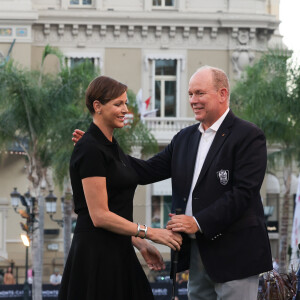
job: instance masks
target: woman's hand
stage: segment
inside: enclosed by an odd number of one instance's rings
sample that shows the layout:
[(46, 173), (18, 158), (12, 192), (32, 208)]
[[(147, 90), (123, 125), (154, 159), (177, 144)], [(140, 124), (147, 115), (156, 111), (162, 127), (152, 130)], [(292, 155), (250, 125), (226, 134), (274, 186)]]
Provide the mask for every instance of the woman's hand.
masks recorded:
[(176, 251), (177, 249), (179, 252), (182, 242), (182, 236), (178, 233), (176, 233), (170, 230), (165, 229), (153, 228), (148, 228), (147, 237), (149, 239), (156, 243), (162, 244), (167, 246)]
[(165, 269), (165, 265), (162, 257), (159, 251), (152, 245), (147, 241), (139, 238), (133, 237), (132, 236), (132, 240), (133, 244), (140, 252), (148, 266), (151, 270), (159, 271)]
[(84, 131), (77, 129), (75, 129), (72, 135), (73, 135), (72, 141), (74, 142), (74, 145), (80, 140), (85, 133)]

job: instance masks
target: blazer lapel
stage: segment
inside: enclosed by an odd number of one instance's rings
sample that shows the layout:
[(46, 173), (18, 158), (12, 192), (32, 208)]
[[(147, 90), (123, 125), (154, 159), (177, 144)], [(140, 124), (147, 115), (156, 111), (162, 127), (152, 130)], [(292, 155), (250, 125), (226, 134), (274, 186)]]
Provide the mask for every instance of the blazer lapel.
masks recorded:
[(214, 139), (212, 144), (209, 150), (205, 160), (199, 176), (196, 184), (195, 187), (197, 186), (204, 176), (215, 156), (219, 150), (222, 145), (230, 134), (230, 128), (232, 124), (235, 117), (231, 110), (230, 110), (220, 127), (217, 132)]
[(187, 152), (186, 155), (188, 155), (186, 166), (185, 187), (185, 193), (188, 197), (193, 179), (193, 177), (195, 165), (197, 155), (198, 147), (200, 142), (201, 134), (198, 128), (199, 127), (197, 127), (195, 132), (191, 135), (189, 139)]

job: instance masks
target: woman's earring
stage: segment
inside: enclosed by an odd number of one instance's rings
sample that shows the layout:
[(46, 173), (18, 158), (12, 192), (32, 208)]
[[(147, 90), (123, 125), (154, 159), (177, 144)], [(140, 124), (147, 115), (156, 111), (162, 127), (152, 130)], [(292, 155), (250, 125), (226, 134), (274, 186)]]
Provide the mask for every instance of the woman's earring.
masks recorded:
[(98, 111), (99, 116), (101, 113), (101, 111)]

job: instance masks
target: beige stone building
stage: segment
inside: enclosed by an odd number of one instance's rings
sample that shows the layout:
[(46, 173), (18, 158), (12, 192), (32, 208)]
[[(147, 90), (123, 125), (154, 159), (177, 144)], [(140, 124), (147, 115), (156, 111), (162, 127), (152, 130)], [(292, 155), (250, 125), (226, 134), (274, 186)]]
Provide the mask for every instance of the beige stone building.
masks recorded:
[[(141, 100), (151, 97), (144, 121), (156, 137), (160, 147), (164, 147), (179, 129), (194, 123), (193, 114), (188, 104), (187, 91), (189, 78), (201, 65), (211, 65), (224, 69), (229, 76), (232, 84), (238, 79), (245, 66), (249, 64), (271, 45), (281, 44), (281, 37), (278, 32), (279, 18), (279, 0), (214, 0), (208, 1), (190, 0), (0, 0), (0, 60), (4, 60), (8, 55), (20, 64), (28, 68), (35, 69), (40, 65), (42, 52), (47, 44), (59, 48), (64, 54), (66, 64), (71, 66), (81, 60), (87, 58), (100, 67), (101, 73), (117, 79), (125, 83), (136, 93), (142, 91)], [(24, 157), (16, 148), (3, 154), (0, 163), (0, 266), (5, 266), (13, 260), (17, 268), (20, 284), (24, 279), (25, 250), (19, 237), (21, 232), (20, 224), (21, 218), (13, 209), (10, 203), (10, 194), (15, 186), (21, 193), (27, 191), (26, 164)], [(154, 226), (164, 226), (167, 221), (171, 198), (171, 185), (169, 180), (137, 189), (135, 200), (134, 216), (137, 221)], [(55, 266), (63, 267), (63, 230), (45, 214), (45, 224), (44, 257), (44, 283), (48, 282), (50, 274)], [(282, 175), (278, 169), (275, 175), (267, 175), (262, 191), (265, 204), (275, 206), (275, 212), (269, 220), (278, 224), (280, 213), (279, 205), (282, 194)], [(270, 233), (274, 256), (278, 255), (278, 233)], [(55, 71), (59, 68), (56, 60), (49, 58), (46, 63), (48, 70)], [(167, 261), (169, 258), (169, 251), (166, 247), (158, 246)], [(61, 219), (61, 211), (58, 207), (56, 218)], [(57, 188), (55, 192), (59, 199), (62, 196)]]

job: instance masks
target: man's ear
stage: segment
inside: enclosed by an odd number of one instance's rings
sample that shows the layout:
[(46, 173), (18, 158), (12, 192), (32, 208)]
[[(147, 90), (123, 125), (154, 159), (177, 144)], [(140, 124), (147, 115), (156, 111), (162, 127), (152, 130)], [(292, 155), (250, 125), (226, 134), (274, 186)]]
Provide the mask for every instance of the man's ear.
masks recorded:
[(228, 97), (228, 90), (224, 87), (220, 89), (219, 92), (221, 97), (221, 101), (222, 103), (226, 101), (227, 101)]

